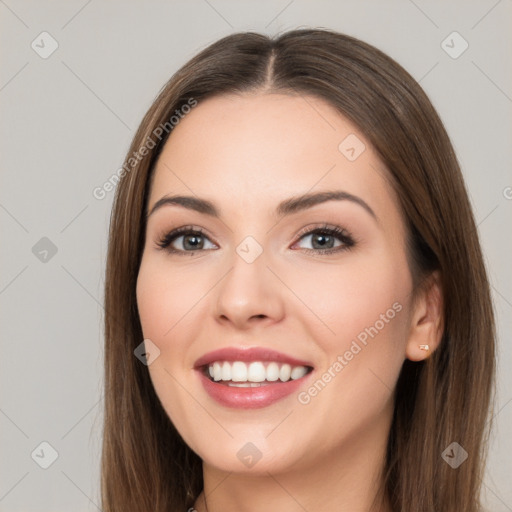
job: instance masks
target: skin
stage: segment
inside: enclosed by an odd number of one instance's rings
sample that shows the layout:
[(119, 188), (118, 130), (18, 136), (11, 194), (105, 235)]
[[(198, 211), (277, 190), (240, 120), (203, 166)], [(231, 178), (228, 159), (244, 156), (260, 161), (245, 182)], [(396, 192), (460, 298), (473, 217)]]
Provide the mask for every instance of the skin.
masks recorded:
[[(149, 209), (166, 194), (194, 195), (212, 201), (222, 213), (219, 219), (172, 204), (156, 210), (148, 219), (145, 246), (137, 283), (137, 299), (143, 334), (159, 347), (160, 355), (148, 367), (154, 387), (163, 407), (188, 445), (202, 458), (208, 511), (261, 511), (271, 507), (282, 512), (302, 510), (390, 511), (386, 501), (372, 508), (381, 475), (393, 408), (393, 392), (404, 359), (422, 360), (437, 347), (442, 329), (440, 288), (436, 279), (412, 302), (412, 278), (407, 262), (404, 219), (382, 163), (362, 133), (328, 104), (319, 98), (262, 93), (226, 95), (202, 101), (175, 127), (157, 163), (149, 198)], [(343, 355), (362, 331), (374, 324), (397, 302), (402, 308), (307, 405), (299, 402), (297, 392), (265, 408), (246, 410), (226, 408), (208, 397), (193, 366), (196, 360), (207, 352), (229, 346), (269, 347), (311, 362), (315, 372), (305, 390)], [(281, 200), (322, 190), (343, 190), (366, 201), (377, 218), (352, 201), (329, 201), (279, 219), (273, 211)], [(330, 254), (314, 254), (313, 235), (298, 236), (304, 227), (319, 228), (325, 223), (349, 230), (356, 242), (352, 248)], [(172, 255), (156, 243), (171, 230), (188, 224), (204, 230), (203, 249)], [(355, 161), (349, 161), (337, 146), (350, 134), (355, 134), (367, 147)], [(249, 265), (235, 250), (246, 236), (252, 236), (262, 248), (262, 254)], [(262, 458), (250, 468), (241, 463), (236, 453), (249, 441), (261, 451)], [(199, 512), (206, 511), (203, 492), (194, 505)], [(177, 250), (187, 251), (183, 236), (172, 243)], [(419, 349), (420, 344), (430, 344), (430, 352)]]

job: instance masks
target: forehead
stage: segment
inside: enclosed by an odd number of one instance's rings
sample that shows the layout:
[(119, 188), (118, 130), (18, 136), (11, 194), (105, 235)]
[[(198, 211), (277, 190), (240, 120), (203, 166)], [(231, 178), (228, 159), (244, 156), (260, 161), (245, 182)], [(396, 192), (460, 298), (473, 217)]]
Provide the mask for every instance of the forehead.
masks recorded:
[(262, 208), (292, 195), (299, 195), (318, 190), (339, 189), (361, 196), (374, 204), (376, 209), (389, 208), (390, 204), (396, 202), (391, 188), (387, 182), (387, 173), (372, 147), (358, 128), (322, 99), (310, 95), (252, 94), (219, 96), (202, 101), (181, 120), (169, 137), (157, 163), (151, 192), (150, 205), (155, 203), (161, 196), (171, 193), (191, 193), (214, 200), (226, 214), (229, 206), (241, 208)]

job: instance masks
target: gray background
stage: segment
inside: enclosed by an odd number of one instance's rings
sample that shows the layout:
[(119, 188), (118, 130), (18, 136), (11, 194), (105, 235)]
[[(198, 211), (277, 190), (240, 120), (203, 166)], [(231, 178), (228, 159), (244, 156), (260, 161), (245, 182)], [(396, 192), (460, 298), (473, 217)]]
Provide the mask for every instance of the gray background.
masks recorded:
[[(495, 412), (496, 424), (484, 488), (486, 501), (492, 512), (512, 511), (512, 489), (510, 485), (512, 444), (511, 325), (511, 238), (512, 180), (511, 171), (511, 0), (459, 1), (309, 1), (295, 0), (230, 2), (225, 0), (208, 0), (153, 2), (81, 0), (48, 2), (0, 0), (1, 75), (0, 80), (2, 167), (0, 194), (1, 252), (0, 299), (1, 351), (0, 452), (0, 511), (99, 511), (99, 466), (102, 415), (103, 313), (102, 305), (107, 234), (113, 191), (103, 200), (94, 199), (92, 189), (102, 185), (119, 168), (138, 123), (163, 84), (187, 60), (211, 42), (234, 31), (255, 30), (271, 34), (299, 26), (326, 27), (353, 35), (379, 47), (403, 65), (424, 87), (444, 121), (461, 162), (475, 212), (492, 284), (500, 338), (498, 399)], [(58, 42), (58, 49), (45, 59), (30, 46), (34, 40), (40, 53), (52, 48), (45, 30)], [(456, 58), (464, 43), (453, 32), (457, 31), (470, 46)], [(52, 462), (52, 448), (59, 456), (46, 470), (39, 466)], [(53, 256), (50, 244), (58, 250)]]

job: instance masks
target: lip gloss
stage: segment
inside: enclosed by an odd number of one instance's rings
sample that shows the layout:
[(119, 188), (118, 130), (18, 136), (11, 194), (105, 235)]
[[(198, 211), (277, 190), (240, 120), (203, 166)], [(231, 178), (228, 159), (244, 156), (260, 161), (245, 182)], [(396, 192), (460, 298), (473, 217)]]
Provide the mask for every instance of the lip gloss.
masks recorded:
[(264, 382), (258, 387), (242, 387), (230, 386), (220, 381), (216, 382), (211, 380), (200, 370), (196, 370), (203, 386), (209, 396), (222, 405), (227, 407), (243, 409), (261, 408), (266, 407), (292, 394), (300, 388), (310, 376), (311, 372), (298, 379), (282, 382), (278, 381), (274, 382)]

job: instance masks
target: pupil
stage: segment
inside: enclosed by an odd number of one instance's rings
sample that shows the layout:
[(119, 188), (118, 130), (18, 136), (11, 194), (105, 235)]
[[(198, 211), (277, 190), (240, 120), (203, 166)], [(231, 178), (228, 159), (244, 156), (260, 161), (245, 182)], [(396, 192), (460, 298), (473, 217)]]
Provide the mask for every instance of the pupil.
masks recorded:
[[(333, 241), (333, 238), (331, 237), (332, 236), (319, 234), (320, 235), (316, 235), (316, 237), (313, 237), (313, 244), (315, 247), (315, 242), (318, 240), (323, 240), (323, 242), (320, 242), (320, 248), (325, 248), (326, 244), (326, 240), (327, 240), (327, 244)], [(329, 247), (330, 249), (332, 246), (332, 244), (330, 244)]]
[[(187, 248), (193, 249), (197, 249), (199, 244), (199, 246), (202, 246), (203, 245), (199, 242), (197, 242), (201, 237), (194, 235), (191, 235), (184, 237), (185, 245), (186, 249), (188, 244), (190, 246)], [(196, 241), (196, 245), (194, 245), (194, 242), (191, 246), (189, 242), (191, 239)]]
[[(333, 238), (329, 235), (317, 234), (313, 239), (313, 246), (319, 245), (319, 248), (325, 248), (327, 244), (331, 249), (332, 247)], [(202, 237), (194, 235), (190, 235), (184, 238), (186, 248), (193, 249), (197, 249), (198, 247), (202, 247), (201, 238)]]

